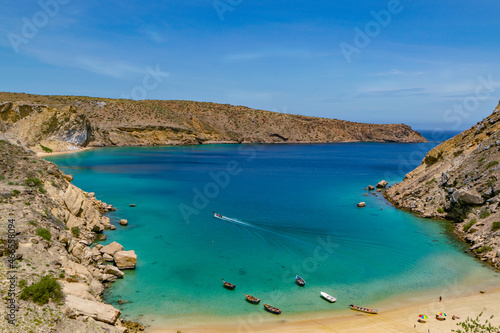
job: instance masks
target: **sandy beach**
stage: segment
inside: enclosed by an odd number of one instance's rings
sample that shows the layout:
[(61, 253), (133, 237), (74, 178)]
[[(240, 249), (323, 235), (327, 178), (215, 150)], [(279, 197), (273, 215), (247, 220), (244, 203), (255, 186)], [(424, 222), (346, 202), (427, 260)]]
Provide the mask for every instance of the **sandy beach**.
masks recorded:
[(44, 152), (37, 152), (37, 156), (42, 157), (52, 156), (69, 154), (76, 153), (93, 149), (90, 147), (87, 147), (76, 150), (60, 152), (54, 152), (50, 153)]
[[(260, 316), (250, 317), (240, 317), (225, 323), (198, 325), (191, 323), (173, 328), (166, 325), (151, 326), (148, 331), (152, 333), (161, 333), (180, 332), (184, 333), (205, 332), (287, 332), (295, 333), (334, 332), (423, 332), (431, 333), (450, 332), (454, 329), (458, 329), (457, 323), (469, 317), (474, 318), (483, 311), (482, 322), (494, 315), (496, 316), (490, 320), (495, 326), (500, 326), (500, 288), (483, 293), (478, 291), (472, 294), (455, 297), (446, 297), (440, 302), (438, 297), (402, 306), (397, 306), (393, 302), (393, 308), (385, 311), (381, 309), (379, 314), (371, 315), (348, 310), (332, 317), (315, 318), (291, 320), (286, 320), (277, 316), (270, 321), (262, 321)], [(435, 320), (435, 314), (439, 312), (447, 313), (447, 319), (443, 321)], [(429, 317), (426, 323), (418, 323), (418, 315), (423, 313)], [(452, 320), (453, 315), (460, 317), (460, 319)]]

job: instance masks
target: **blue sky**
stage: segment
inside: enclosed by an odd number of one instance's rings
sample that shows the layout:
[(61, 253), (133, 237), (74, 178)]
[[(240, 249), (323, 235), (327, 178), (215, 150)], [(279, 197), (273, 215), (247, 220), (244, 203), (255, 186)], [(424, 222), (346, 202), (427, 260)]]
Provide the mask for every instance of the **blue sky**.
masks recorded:
[(412, 1), (408, 0), (366, 1), (231, 0), (135, 1), (20, 0), (0, 2), (0, 91), (46, 94), (81, 95), (116, 98), (179, 99), (225, 103), (281, 112), (376, 123), (406, 123), (417, 129), (465, 129), (490, 114), (500, 99), (500, 19), (500, 2), (491, 0), (475, 1)]

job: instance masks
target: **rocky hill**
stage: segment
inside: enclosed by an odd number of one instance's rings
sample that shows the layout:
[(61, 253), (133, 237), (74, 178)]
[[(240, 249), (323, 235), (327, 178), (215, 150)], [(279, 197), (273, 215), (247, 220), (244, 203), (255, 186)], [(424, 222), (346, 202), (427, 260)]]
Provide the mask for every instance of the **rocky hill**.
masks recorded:
[(476, 255), (496, 267), (500, 267), (500, 185), (498, 181), (500, 177), (500, 103), (491, 115), (471, 128), (437, 146), (426, 155), (421, 165), (405, 176), (404, 181), (391, 187), (385, 192), (385, 196), (396, 206), (416, 213), (424, 217), (447, 219), (454, 222), (455, 229), (459, 236), (469, 243)]
[[(122, 333), (127, 331), (122, 322), (119, 310), (102, 302), (101, 297), (105, 286), (119, 278), (125, 277), (122, 269), (135, 267), (134, 251), (126, 251), (116, 242), (104, 247), (94, 242), (105, 237), (103, 229), (115, 229), (108, 218), (101, 214), (114, 208), (94, 198), (94, 193), (87, 193), (70, 184), (72, 177), (61, 172), (55, 164), (39, 158), (31, 151), (0, 140), (0, 291), (2, 298), (0, 305), (0, 332), (108, 332)], [(123, 255), (128, 256), (129, 261), (122, 261)]]
[(55, 152), (74, 150), (85, 147), (217, 143), (286, 143), (341, 142), (372, 141), (379, 142), (425, 142), (426, 139), (406, 125), (400, 124), (389, 124), (385, 125), (358, 123), (332, 119), (310, 117), (257, 110), (242, 106), (188, 101), (167, 101), (151, 100), (139, 101), (69, 96), (45, 96), (11, 93), (0, 93), (0, 138), (40, 152), (44, 149), (41, 145)]

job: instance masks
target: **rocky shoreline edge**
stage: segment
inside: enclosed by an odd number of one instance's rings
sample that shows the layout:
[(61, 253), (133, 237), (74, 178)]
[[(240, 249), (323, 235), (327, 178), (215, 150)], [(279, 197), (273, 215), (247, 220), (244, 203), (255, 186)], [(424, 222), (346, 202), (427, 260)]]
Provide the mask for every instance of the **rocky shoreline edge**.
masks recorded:
[(384, 195), (395, 207), (412, 212), (422, 217), (447, 220), (451, 222), (456, 235), (468, 244), (470, 252), (480, 260), (500, 271), (500, 185), (498, 181), (500, 177), (500, 102), (492, 114), (465, 131), (442, 143), (427, 153), (420, 166), (406, 175), (403, 181), (388, 188)]
[[(64, 174), (54, 163), (43, 160), (27, 149), (0, 140), (0, 259), (1, 293), (0, 312), (2, 316), (0, 332), (114, 332), (119, 333), (144, 331), (144, 325), (120, 319), (121, 311), (103, 302), (102, 295), (105, 288), (118, 279), (126, 275), (124, 270), (136, 268), (137, 256), (133, 250), (126, 251), (120, 244), (113, 242), (105, 246), (96, 242), (106, 238), (102, 231), (117, 229), (104, 214), (115, 208), (95, 198), (95, 194), (86, 192), (71, 184), (73, 176)], [(49, 288), (46, 281), (58, 281)]]

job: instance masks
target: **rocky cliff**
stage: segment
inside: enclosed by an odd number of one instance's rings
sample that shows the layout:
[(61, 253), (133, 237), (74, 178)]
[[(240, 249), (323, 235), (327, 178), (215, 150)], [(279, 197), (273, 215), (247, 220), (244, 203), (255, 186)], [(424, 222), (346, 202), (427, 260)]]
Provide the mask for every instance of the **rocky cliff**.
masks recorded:
[(426, 139), (406, 125), (400, 124), (389, 124), (385, 125), (358, 123), (331, 119), (310, 117), (272, 112), (225, 104), (184, 101), (163, 101), (153, 100), (137, 101), (68, 96), (44, 96), (9, 93), (0, 93), (0, 138), (29, 148), (40, 153), (43, 146), (53, 151), (67, 151), (88, 147), (215, 143), (292, 143), (369, 141), (382, 142), (425, 142)]
[(469, 243), (476, 255), (496, 267), (500, 267), (500, 185), (498, 181), (500, 177), (500, 103), (491, 115), (471, 128), (444, 142), (433, 149), (426, 155), (420, 166), (405, 176), (404, 181), (391, 187), (385, 192), (385, 196), (397, 207), (409, 210), (425, 217), (452, 220), (459, 236)]
[[(86, 193), (70, 183), (72, 177), (61, 172), (55, 164), (38, 158), (33, 152), (2, 140), (0, 144), (0, 290), (2, 297), (0, 304), (0, 332), (125, 332), (126, 328), (122, 324), (119, 310), (101, 302), (104, 286), (125, 275), (120, 269), (118, 254), (125, 255), (134, 251), (126, 251), (117, 243), (105, 246), (94, 244), (96, 240), (104, 238), (103, 230), (115, 228), (103, 213), (113, 208), (95, 198), (94, 193)], [(44, 276), (51, 276), (62, 287), (63, 299), (47, 299), (48, 303), (39, 305), (34, 299), (23, 299), (21, 291), (37, 283)], [(129, 260), (126, 268), (132, 268)], [(57, 119), (57, 115), (52, 114), (53, 119)]]

